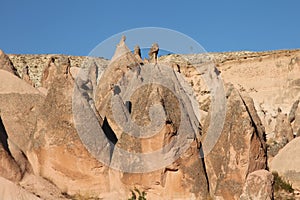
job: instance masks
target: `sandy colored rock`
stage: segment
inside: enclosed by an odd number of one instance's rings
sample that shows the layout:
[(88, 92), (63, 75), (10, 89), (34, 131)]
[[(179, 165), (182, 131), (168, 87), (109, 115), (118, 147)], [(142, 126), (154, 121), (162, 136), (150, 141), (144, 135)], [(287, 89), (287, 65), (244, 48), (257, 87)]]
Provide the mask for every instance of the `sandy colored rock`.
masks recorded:
[(130, 50), (126, 45), (125, 42), (125, 38), (122, 38), (116, 49), (111, 61), (110, 61), (108, 69), (103, 72), (102, 77), (107, 77), (107, 79), (106, 80), (101, 82), (97, 87), (95, 95), (95, 105), (102, 118), (104, 119), (106, 115), (109, 115), (108, 110), (110, 110), (110, 106), (107, 102), (110, 100), (111, 96), (111, 92), (112, 92), (114, 88), (114, 84), (116, 84), (129, 69), (138, 65), (139, 65), (136, 61), (133, 55)]
[(137, 63), (142, 64), (144, 63), (141, 57), (141, 51), (139, 46), (137, 44), (134, 48), (134, 56), (137, 61)]
[(7, 55), (0, 49), (0, 70), (5, 70), (15, 75), (15, 76), (19, 76), (17, 71), (13, 64)]
[[(36, 123), (37, 119), (36, 116), (37, 107), (39, 107), (44, 100), (44, 96), (37, 90), (22, 80), (10, 73), (4, 70), (0, 70), (0, 79), (4, 81), (0, 81), (0, 107), (2, 120), (7, 136), (7, 146), (9, 150), (10, 155), (13, 159), (18, 168), (19, 175), (15, 175), (15, 179), (19, 179), (27, 172), (31, 172), (31, 165), (27, 158), (27, 153), (30, 149), (34, 143), (32, 137), (36, 127)], [(15, 169), (12, 166), (11, 169)]]
[(272, 200), (273, 198), (273, 190), (272, 186), (273, 182), (273, 177), (272, 173), (266, 170), (258, 170), (248, 174), (245, 184), (243, 188), (243, 192), (240, 198), (242, 200), (256, 199), (257, 200)]
[(71, 62), (71, 61), (69, 57), (63, 56), (54, 56), (49, 59), (48, 63), (44, 69), (44, 70), (41, 77), (41, 85), (42, 89), (39, 90), (43, 91), (41, 92), (46, 94), (51, 85), (56, 78), (56, 77), (61, 75), (62, 76), (68, 77), (72, 79), (74, 79), (77, 74), (77, 73), (79, 70), (75, 68), (79, 68), (77, 67), (72, 67), (73, 68), (71, 72)]
[(29, 67), (27, 66), (23, 68), (22, 77), (23, 80), (29, 84), (33, 86), (34, 86), (34, 84), (31, 79), (29, 75)]
[(36, 89), (26, 83), (22, 80), (17, 77), (6, 71), (0, 70), (0, 79), (4, 81), (0, 81), (0, 105), (1, 115), (9, 140), (20, 149), (24, 152), (28, 150), (33, 143), (31, 139), (36, 127), (37, 115), (36, 114), (37, 109), (41, 104), (44, 100), (44, 96)]
[(26, 154), (10, 139), (7, 140), (8, 144), (9, 151), (12, 157), (15, 161), (17, 164), (21, 172), (22, 177), (27, 173), (32, 173), (32, 167), (29, 161), (26, 156)]
[(288, 142), (289, 142), (294, 138), (293, 133), (293, 131), (290, 123), (286, 114), (284, 114), (281, 112), (280, 111), (277, 117), (277, 122), (275, 128), (275, 140), (279, 143), (281, 143), (281, 141), (286, 140)]
[(33, 137), (35, 138), (33, 147), (27, 155), (32, 164), (34, 173), (47, 179), (54, 183), (61, 191), (71, 195), (80, 194), (84, 195), (88, 193), (91, 196), (98, 196), (105, 192), (109, 191), (109, 187), (108, 168), (92, 157), (83, 145), (77, 133), (73, 119), (72, 101), (74, 86), (74, 80), (68, 70), (67, 62), (62, 62), (62, 65), (57, 65), (56, 74), (49, 82), (47, 95), (42, 107), (38, 111), (38, 117), (36, 130)]
[(34, 94), (38, 95), (40, 94), (38, 90), (34, 89), (31, 85), (27, 84), (24, 84), (25, 82), (19, 78), (4, 70), (1, 70), (0, 68), (0, 80), (1, 78), (0, 87), (0, 94), (8, 94), (12, 93), (21, 94)]
[[(197, 140), (198, 129), (193, 130), (194, 127), (186, 127), (186, 129), (180, 129), (180, 109), (183, 113), (182, 107), (186, 106), (187, 116), (192, 117), (184, 120), (191, 120), (193, 124), (199, 124), (195, 115), (189, 102), (189, 97), (184, 92), (179, 90), (181, 86), (171, 67), (166, 68), (158, 63), (141, 66), (136, 61), (133, 54), (128, 50), (122, 39), (117, 48), (112, 60), (104, 74), (98, 85), (96, 96), (96, 107), (102, 118), (106, 120), (115, 138), (116, 147), (113, 152), (110, 165), (120, 167), (127, 166), (124, 170), (115, 176), (121, 180), (116, 184), (128, 191), (136, 186), (146, 191), (150, 199), (173, 199), (177, 198), (184, 199), (207, 199), (209, 195), (203, 160), (199, 158), (199, 144)], [(122, 116), (127, 119), (130, 118), (139, 126), (151, 125), (151, 112), (150, 108), (154, 105), (161, 105), (166, 118), (160, 118), (157, 112), (153, 121), (158, 119), (163, 125), (161, 131), (156, 132), (155, 136), (147, 138), (136, 138), (127, 134), (126, 130), (120, 128), (120, 119), (115, 117)], [(151, 162), (147, 162), (141, 167), (145, 169), (145, 173), (132, 173), (130, 172), (139, 169), (139, 163), (132, 163), (135, 159), (122, 154), (118, 149), (122, 149), (134, 153), (141, 153), (146, 157), (147, 153), (151, 154), (153, 152), (161, 149), (169, 144), (171, 148), (165, 150), (167, 155), (172, 158), (174, 157), (174, 163), (164, 164), (165, 160), (157, 159), (160, 157), (153, 157)], [(152, 76), (159, 77), (165, 73), (169, 73), (169, 79), (173, 81), (170, 85), (170, 88), (174, 87), (179, 94), (185, 101), (179, 100), (166, 88), (158, 84), (151, 84), (135, 89), (135, 85), (143, 85), (144, 80), (146, 84), (147, 79)], [(190, 140), (192, 145), (178, 158), (173, 152), (180, 151), (179, 142), (183, 145)], [(121, 107), (114, 112), (110, 102), (120, 102)], [(191, 135), (187, 140), (183, 141), (181, 135)], [(131, 91), (135, 91), (128, 100), (127, 98)], [(157, 169), (154, 167), (161, 164), (164, 166)], [(130, 106), (126, 107), (126, 101), (130, 102)], [(149, 71), (151, 71), (151, 76), (148, 75)], [(123, 51), (123, 55), (118, 54)], [(155, 169), (148, 172), (153, 167)]]
[(269, 145), (268, 150), (269, 154), (269, 158), (271, 158), (275, 156), (278, 152), (281, 149), (288, 143), (295, 138), (294, 137), (294, 136), (292, 127), (287, 116), (287, 114), (283, 114), (281, 110), (279, 109), (277, 110), (279, 110), (278, 114), (276, 118), (276, 124), (274, 132), (275, 137), (274, 139), (270, 139), (268, 143)]
[(157, 43), (153, 43), (148, 53), (149, 58), (149, 62), (151, 63), (155, 63), (157, 62), (159, 47)]
[(300, 50), (283, 50), (285, 51), (262, 52), (236, 52), (220, 54), (216, 53), (213, 57), (217, 60), (218, 68), (221, 72), (224, 82), (232, 82), (237, 89), (246, 91), (254, 100), (254, 104), (259, 116), (261, 119), (266, 131), (267, 138), (274, 138), (274, 134), (276, 122), (277, 108), (280, 107), (283, 114), (289, 114), (291, 107), (295, 101), (299, 99), (300, 95), (299, 79), (300, 75), (300, 65), (299, 61), (300, 55)]
[(300, 138), (295, 138), (284, 147), (278, 153), (273, 159), (270, 164), (270, 171), (276, 171), (283, 178), (292, 184), (292, 187), (295, 189), (300, 190), (300, 167), (299, 169), (300, 163), (300, 153), (299, 155), (300, 147)]
[(12, 157), (9, 150), (7, 141), (7, 137), (8, 137), (4, 126), (2, 122), (1, 116), (1, 112), (0, 114), (0, 176), (5, 178), (11, 181), (15, 182), (19, 181), (22, 177), (22, 175), (21, 171), (19, 167), (15, 161)]
[[(72, 67), (78, 67), (76, 68), (84, 67), (84, 61), (88, 58), (85, 56), (68, 56), (64, 55), (46, 54), (28, 54), (24, 55), (20, 54), (8, 54), (9, 59), (11, 60), (15, 68), (17, 68), (19, 74), (23, 75), (23, 71), (24, 67), (28, 67), (30, 72), (29, 77), (30, 75), (30, 80), (33, 82), (36, 87), (40, 87), (41, 85), (41, 81), (44, 71), (49, 65), (53, 57), (67, 57), (70, 61)], [(107, 65), (109, 61), (105, 59), (101, 58), (93, 58), (99, 68)]]
[(63, 194), (59, 188), (58, 188), (52, 183), (42, 177), (31, 174), (26, 174), (23, 178), (19, 183), (20, 186), (28, 192), (29, 192), (42, 199), (49, 200), (57, 200), (70, 199), (66, 197), (68, 197), (64, 192)]
[(10, 200), (15, 200), (19, 199), (26, 200), (41, 200), (40, 198), (22, 188), (16, 184), (8, 180), (1, 177), (0, 178), (0, 197), (1, 199)]
[(298, 108), (299, 102), (299, 100), (298, 100), (294, 102), (289, 113), (288, 118), (290, 123), (291, 123), (295, 120), (296, 116), (295, 117)]
[(217, 199), (239, 199), (242, 193), (243, 185), (246, 180), (247, 175), (254, 171), (262, 169), (266, 169), (267, 165), (266, 154), (266, 148), (264, 139), (264, 130), (258, 117), (254, 110), (254, 106), (251, 99), (244, 100), (237, 90), (230, 84), (227, 89), (228, 94), (226, 107), (227, 109), (224, 127), (219, 139), (210, 153), (205, 157), (205, 161), (208, 179), (209, 180), (211, 197), (212, 196)]
[[(290, 122), (287, 117), (289, 112), (294, 115), (291, 126), (295, 134), (298, 124), (298, 109), (290, 112), (292, 105), (299, 97), (299, 51), (245, 52), (220, 53), (205, 55), (170, 55), (158, 59), (153, 63), (140, 63), (138, 50), (133, 55), (122, 37), (112, 61), (97, 58), (92, 59), (91, 70), (83, 72), (88, 74), (89, 78), (81, 81), (78, 85), (74, 85), (76, 77), (82, 72), (78, 67), (86, 68), (90, 67), (81, 64), (88, 58), (83, 57), (56, 55), (8, 55), (13, 65), (5, 58), (7, 65), (16, 67), (21, 75), (26, 73), (21, 70), (26, 66), (30, 67), (28, 78), (34, 82), (35, 86), (44, 85), (36, 89), (6, 70), (0, 70), (0, 108), (4, 125), (8, 136), (7, 141), (9, 159), (14, 160), (24, 178), (18, 183), (24, 189), (12, 185), (0, 187), (0, 191), (7, 196), (7, 191), (20, 194), (25, 191), (38, 195), (43, 199), (51, 199), (89, 197), (108, 199), (125, 199), (130, 197), (130, 192), (134, 187), (147, 192), (147, 199), (207, 199), (210, 193), (212, 199), (239, 199), (240, 196), (263, 195), (258, 191), (269, 191), (268, 178), (261, 178), (267, 173), (260, 174), (257, 170), (266, 168), (265, 129), (269, 138), (275, 139), (275, 133), (286, 131), (288, 126), (276, 126), (277, 122)], [(180, 120), (178, 111), (181, 105), (188, 105), (180, 101), (176, 101), (172, 93), (164, 88), (156, 85), (140, 87), (131, 98), (122, 103), (117, 114), (128, 119), (134, 119), (137, 124), (145, 126), (151, 123), (151, 115), (157, 117), (158, 113), (151, 113), (150, 107), (154, 104), (160, 105), (166, 117), (158, 120), (163, 123), (162, 129), (156, 132), (155, 137), (138, 140), (125, 134), (115, 121), (110, 103), (111, 97), (121, 101), (125, 95), (121, 91), (129, 92), (137, 82), (130, 85), (130, 80), (142, 82), (143, 65), (152, 70), (154, 66), (163, 72), (162, 64), (167, 64), (174, 74), (170, 78), (178, 78), (170, 88), (177, 88), (176, 93), (182, 92), (176, 84), (180, 83), (179, 74), (183, 75), (187, 83), (193, 88), (204, 118), (199, 121), (204, 125), (194, 124), (198, 131), (179, 131)], [(218, 67), (216, 74), (220, 73), (226, 82), (232, 82), (234, 86), (227, 93), (227, 112), (224, 129), (213, 151), (204, 160), (199, 157), (202, 135), (205, 131), (210, 114), (211, 94), (203, 79), (205, 71), (196, 71), (192, 65), (200, 60), (216, 60)], [(189, 148), (171, 164), (161, 169), (141, 174), (117, 171), (110, 168), (96, 159), (100, 152), (106, 152), (111, 161), (108, 165), (130, 163), (130, 159), (118, 159), (116, 147), (122, 148), (131, 152), (149, 153), (166, 145), (175, 143), (182, 133), (193, 134)], [(96, 138), (91, 131), (86, 134), (87, 141), (94, 145), (94, 150), (87, 149), (78, 133), (78, 125), (74, 112), (74, 102), (85, 101), (81, 115), (96, 120), (97, 125), (85, 128), (92, 131), (95, 127), (111, 128), (113, 138), (108, 138), (110, 134)], [(298, 177), (296, 144), (285, 157), (276, 158), (287, 147), (294, 142), (297, 138), (285, 146), (274, 159), (274, 163), (278, 162), (278, 169), (286, 163), (284, 176), (294, 180)], [(86, 90), (81, 99), (72, 100), (76, 88)], [(100, 149), (98, 145), (104, 143), (111, 139), (107, 149)], [(146, 167), (150, 167), (159, 163), (155, 157)], [(105, 69), (102, 82), (98, 75)], [(195, 122), (189, 109), (189, 121)], [(277, 110), (278, 107), (283, 109), (280, 115)], [(285, 136), (279, 135), (276, 140), (280, 140)], [(138, 76), (125, 77), (131, 73)], [(8, 170), (15, 171), (12, 165)], [(215, 59), (211, 59), (211, 55), (215, 55)], [(3, 157), (7, 161), (7, 153)], [(254, 187), (261, 183), (262, 187)], [(186, 57), (192, 59), (187, 62)], [(203, 62), (198, 65), (204, 67)], [(170, 157), (175, 155), (170, 152)], [(94, 113), (88, 113), (91, 109)], [(288, 167), (294, 167), (291, 171)]]
[(295, 136), (299, 136), (300, 134), (300, 113), (299, 100), (297, 100), (293, 105), (291, 108), (290, 114), (289, 115), (289, 119), (290, 119), (293, 131), (293, 133)]

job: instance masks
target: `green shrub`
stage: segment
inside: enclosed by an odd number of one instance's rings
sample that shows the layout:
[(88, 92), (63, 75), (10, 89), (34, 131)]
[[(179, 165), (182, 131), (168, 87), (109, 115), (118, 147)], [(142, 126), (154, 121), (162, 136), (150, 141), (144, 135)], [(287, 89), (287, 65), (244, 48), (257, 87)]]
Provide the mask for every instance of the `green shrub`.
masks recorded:
[(133, 189), (135, 190), (131, 190), (131, 194), (132, 196), (127, 200), (146, 200), (146, 195), (147, 193), (145, 191), (141, 192), (136, 188)]
[(272, 173), (274, 177), (274, 190), (276, 191), (283, 190), (287, 192), (292, 193), (294, 192), (294, 189), (293, 189), (291, 184), (285, 181), (279, 176), (277, 172), (272, 172)]

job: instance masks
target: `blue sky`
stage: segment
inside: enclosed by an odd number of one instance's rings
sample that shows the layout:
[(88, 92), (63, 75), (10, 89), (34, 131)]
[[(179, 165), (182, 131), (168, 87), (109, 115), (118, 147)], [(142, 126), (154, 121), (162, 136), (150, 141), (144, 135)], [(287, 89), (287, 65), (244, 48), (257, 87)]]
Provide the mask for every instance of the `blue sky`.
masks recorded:
[(53, 0), (49, 1), (33, 0), (1, 0), (0, 7), (0, 18), (2, 22), (0, 32), (0, 48), (7, 53), (35, 54), (52, 53), (76, 55), (88, 55), (91, 50), (102, 41), (117, 33), (130, 29), (144, 27), (160, 27), (172, 29), (183, 33), (196, 40), (209, 52), (216, 52), (246, 50), (255, 51), (300, 48), (300, 0), (234, 0), (205, 0), (186, 1), (166, 0), (138, 1), (134, 0), (120, 1), (92, 0), (81, 1), (69, 0)]

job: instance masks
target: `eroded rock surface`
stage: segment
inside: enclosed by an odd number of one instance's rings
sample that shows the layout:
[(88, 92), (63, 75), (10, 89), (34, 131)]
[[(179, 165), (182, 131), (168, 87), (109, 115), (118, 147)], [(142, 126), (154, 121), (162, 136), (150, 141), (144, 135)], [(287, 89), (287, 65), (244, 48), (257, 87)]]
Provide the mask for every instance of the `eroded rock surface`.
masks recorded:
[(253, 172), (248, 175), (243, 189), (243, 192), (240, 198), (242, 200), (256, 199), (257, 200), (272, 200), (273, 198), (273, 190), (272, 186), (274, 181), (272, 173), (266, 170), (258, 170)]
[(251, 172), (262, 169), (266, 169), (267, 163), (266, 147), (264, 139), (264, 129), (254, 109), (253, 101), (247, 97), (243, 98), (237, 90), (230, 84), (227, 89), (227, 109), (224, 127), (218, 141), (210, 153), (205, 157), (205, 161), (210, 188), (211, 195), (217, 199), (238, 199), (242, 193), (244, 183), (247, 177)]
[[(135, 57), (121, 41), (109, 66), (98, 86), (96, 96), (96, 107), (103, 119), (106, 119), (114, 134), (116, 146), (112, 154), (111, 166), (123, 168), (124, 172), (119, 174), (120, 180), (120, 184), (127, 189), (137, 186), (147, 192), (150, 199), (169, 198), (174, 198), (189, 199), (193, 198), (200, 199), (206, 199), (209, 195), (203, 160), (199, 159), (199, 141), (197, 141), (198, 128), (199, 124), (193, 111), (191, 105), (188, 104), (189, 98), (183, 90), (180, 94), (180, 84), (174, 71), (170, 68), (159, 64), (155, 65), (149, 64), (141, 66), (139, 62), (134, 59)], [(148, 138), (143, 139), (135, 138), (134, 135), (130, 136), (128, 131), (120, 126), (120, 120), (129, 118), (137, 125), (141, 127), (147, 125), (157, 128), (162, 125), (157, 134)], [(156, 110), (152, 115), (154, 119), (151, 119), (151, 106), (160, 104), (162, 113)], [(169, 76), (169, 82), (163, 87), (157, 80), (163, 80), (163, 77)], [(168, 88), (174, 88), (182, 99), (180, 101)], [(139, 163), (132, 163), (135, 159), (140, 160), (145, 159), (145, 162), (141, 167)], [(155, 156), (146, 156), (152, 152), (162, 150), (163, 154), (159, 153)], [(118, 107), (117, 111), (113, 111), (113, 105), (109, 103), (114, 100)], [(140, 174), (134, 174), (140, 168), (146, 173)], [(122, 149), (131, 152), (131, 155), (126, 154), (118, 149)], [(148, 82), (153, 76), (159, 79)], [(180, 152), (183, 145), (188, 147), (182, 152)], [(141, 129), (138, 133), (145, 134), (145, 130)], [(130, 102), (130, 106), (126, 108), (126, 102)], [(168, 161), (166, 157), (171, 159), (175, 163)], [(142, 157), (137, 156), (138, 153), (142, 153)], [(134, 88), (140, 85), (143, 87)], [(158, 115), (165, 115), (162, 118)], [(129, 126), (135, 127), (132, 123)], [(181, 114), (185, 116), (181, 119)]]
[[(5, 199), (14, 198), (12, 193), (26, 199), (60, 199), (80, 197), (88, 197), (108, 199), (127, 199), (134, 188), (147, 192), (147, 199), (233, 199), (259, 197), (267, 199), (272, 197), (270, 173), (266, 171), (267, 167), (265, 137), (279, 142), (287, 139), (288, 143), (272, 160), (270, 167), (293, 183), (293, 187), (298, 188), (299, 167), (297, 156), (298, 138), (293, 139), (293, 134), (299, 132), (299, 107), (295, 105), (299, 97), (299, 51), (248, 52), (202, 55), (173, 55), (157, 58), (158, 46), (152, 49), (150, 62), (141, 59), (139, 49), (133, 53), (127, 48), (124, 37), (118, 46), (114, 57), (109, 61), (99, 58), (91, 58), (57, 55), (6, 55), (0, 51), (0, 106), (3, 129), (1, 132), (0, 197)], [(215, 60), (218, 66), (214, 75), (234, 84), (227, 86), (226, 93), (227, 98), (225, 123), (219, 139), (211, 152), (202, 160), (200, 149), (207, 136), (207, 128), (211, 122), (212, 93), (205, 78), (207, 71), (196, 71), (194, 63), (205, 66), (205, 62)], [(114, 168), (131, 165), (131, 158), (117, 149), (123, 149), (131, 153), (150, 153), (166, 146), (165, 152), (174, 162), (166, 164), (156, 156), (146, 164), (145, 169), (161, 164), (165, 167), (142, 173), (131, 173), (138, 165), (138, 160), (127, 170), (119, 171)], [(120, 126), (119, 121), (131, 119), (136, 125), (144, 127), (154, 125), (156, 135), (139, 139), (128, 134), (128, 130)], [(158, 84), (144, 85), (136, 90), (131, 97), (127, 98), (134, 85), (147, 83), (145, 74), (148, 69), (154, 69), (152, 75), (160, 80), (171, 79), (169, 89)], [(194, 103), (188, 101), (190, 93), (183, 84), (184, 80), (193, 88), (200, 108), (201, 119), (193, 113)], [(85, 121), (93, 120), (97, 125), (88, 126), (78, 123), (74, 110), (74, 103), (84, 108), (80, 116), (86, 117)], [(90, 62), (91, 68), (87, 71), (88, 78), (76, 82), (77, 75), (81, 74), (79, 67), (85, 68), (84, 62)], [(92, 130), (103, 128), (105, 135), (93, 135)], [(78, 132), (79, 126), (89, 131), (82, 137)], [(156, 72), (165, 73), (167, 69), (171, 70), (168, 76), (160, 77)], [(116, 102), (117, 118), (113, 112), (112, 99)], [(105, 153), (108, 162), (101, 162), (100, 154)], [(189, 122), (182, 130), (180, 126), (185, 119)], [(76, 91), (84, 96), (74, 99), (74, 95)], [(178, 154), (185, 144), (189, 144), (186, 150)], [(92, 144), (92, 149), (87, 148), (85, 142)], [(181, 118), (181, 113), (185, 113), (187, 118)], [(16, 76), (16, 69), (23, 79)], [(153, 105), (157, 105), (158, 110), (152, 109)]]
[(16, 184), (8, 180), (1, 177), (0, 178), (0, 196), (2, 199), (11, 200), (17, 199), (32, 200), (40, 200), (40, 198), (22, 188)]
[(1, 112), (0, 114), (0, 176), (12, 181), (16, 182), (21, 180), (22, 176), (21, 170), (18, 165), (15, 161), (11, 155), (10, 151), (8, 147), (8, 143), (7, 141), (8, 137), (4, 126), (1, 117)]
[(0, 68), (1, 70), (5, 70), (17, 76), (19, 76), (17, 70), (14, 66), (13, 64), (7, 55), (0, 49)]
[(293, 188), (300, 190), (300, 175), (299, 177), (300, 171), (300, 167), (299, 169), (300, 163), (300, 157), (299, 153), (300, 147), (300, 138), (296, 138), (293, 140), (284, 147), (278, 153), (273, 159), (270, 164), (270, 171), (274, 171), (278, 172), (279, 175), (292, 184)]

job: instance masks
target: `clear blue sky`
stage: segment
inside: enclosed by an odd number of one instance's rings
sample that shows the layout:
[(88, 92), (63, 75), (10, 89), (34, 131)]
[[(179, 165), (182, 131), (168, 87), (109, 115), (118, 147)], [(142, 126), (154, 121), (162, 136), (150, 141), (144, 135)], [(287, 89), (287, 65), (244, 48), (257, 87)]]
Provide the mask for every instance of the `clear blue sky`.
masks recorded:
[(0, 33), (0, 48), (7, 53), (37, 54), (48, 53), (54, 53), (76, 55), (87, 55), (97, 44), (115, 34), (129, 29), (143, 27), (162, 27), (172, 29), (184, 33), (197, 41), (209, 52), (247, 50), (255, 51), (300, 48), (300, 0), (294, 0), (217, 0), (196, 0), (192, 1), (160, 0), (138, 1), (134, 0), (120, 1), (92, 0), (81, 1), (69, 0), (54, 0), (48, 1), (34, 0), (1, 0), (0, 9), (1, 28)]

